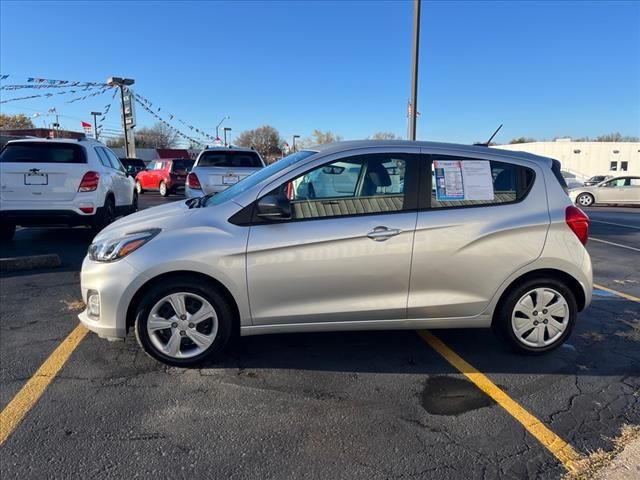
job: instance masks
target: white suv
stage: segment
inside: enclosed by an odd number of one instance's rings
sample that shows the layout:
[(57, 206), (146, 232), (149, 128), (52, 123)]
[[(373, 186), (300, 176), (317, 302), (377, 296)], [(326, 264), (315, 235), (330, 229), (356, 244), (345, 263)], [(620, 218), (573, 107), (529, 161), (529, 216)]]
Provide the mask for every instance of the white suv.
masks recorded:
[(10, 240), (13, 236), (17, 225), (27, 226), (46, 225), (89, 225), (98, 230), (109, 224), (120, 214), (126, 214), (137, 210), (137, 195), (133, 178), (129, 177), (115, 154), (99, 142), (87, 139), (76, 140), (66, 139), (28, 139), (9, 141), (0, 153), (0, 240)]

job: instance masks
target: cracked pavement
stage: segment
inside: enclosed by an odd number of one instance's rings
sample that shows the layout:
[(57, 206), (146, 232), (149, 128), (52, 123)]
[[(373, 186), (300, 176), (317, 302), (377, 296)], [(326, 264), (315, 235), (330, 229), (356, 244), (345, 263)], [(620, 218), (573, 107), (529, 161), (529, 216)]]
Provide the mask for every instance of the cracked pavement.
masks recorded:
[[(565, 470), (553, 456), (501, 407), (485, 396), (412, 331), (299, 334), (239, 338), (223, 362), (192, 370), (166, 367), (145, 356), (131, 335), (125, 343), (109, 343), (89, 333), (37, 404), (0, 449), (0, 467), (3, 479), (33, 477), (62, 478), (79, 477), (118, 478), (122, 477), (321, 478), (411, 479), (416, 478), (560, 478)], [(505, 349), (489, 330), (434, 331), (439, 338), (583, 455), (598, 448), (608, 449), (623, 423), (640, 424), (640, 309), (637, 303), (606, 295), (596, 295), (590, 309), (582, 314), (567, 345), (542, 357), (520, 357)], [(47, 234), (55, 239), (47, 248), (66, 246), (63, 269), (0, 276), (0, 409), (5, 406), (53, 350), (77, 324), (76, 313), (68, 310), (79, 297), (78, 262), (87, 246), (81, 231), (20, 230), (16, 249), (42, 249)], [(596, 283), (640, 297), (639, 258), (635, 252), (593, 242), (588, 246), (593, 258)], [(593, 223), (593, 236), (640, 248), (640, 231)], [(593, 209), (592, 217), (639, 224), (639, 209)]]

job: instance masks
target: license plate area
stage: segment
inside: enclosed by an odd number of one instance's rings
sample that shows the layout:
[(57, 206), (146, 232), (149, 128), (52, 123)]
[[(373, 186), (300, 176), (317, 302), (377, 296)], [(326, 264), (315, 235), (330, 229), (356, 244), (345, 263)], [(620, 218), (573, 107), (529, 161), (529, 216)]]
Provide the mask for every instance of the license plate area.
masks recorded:
[(24, 173), (24, 185), (48, 185), (48, 174), (44, 173), (35, 173)]
[(225, 185), (229, 185), (237, 183), (239, 180), (239, 176), (237, 175), (224, 175), (222, 178), (222, 183)]

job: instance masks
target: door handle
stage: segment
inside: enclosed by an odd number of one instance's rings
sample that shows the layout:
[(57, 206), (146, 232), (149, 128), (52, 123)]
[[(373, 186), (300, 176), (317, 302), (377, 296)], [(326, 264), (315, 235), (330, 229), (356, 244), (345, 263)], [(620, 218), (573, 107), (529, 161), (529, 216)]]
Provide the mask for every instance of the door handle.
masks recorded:
[(372, 231), (367, 234), (367, 237), (373, 240), (378, 241), (384, 241), (388, 239), (401, 233), (403, 231), (399, 229), (390, 229), (384, 226), (375, 227)]

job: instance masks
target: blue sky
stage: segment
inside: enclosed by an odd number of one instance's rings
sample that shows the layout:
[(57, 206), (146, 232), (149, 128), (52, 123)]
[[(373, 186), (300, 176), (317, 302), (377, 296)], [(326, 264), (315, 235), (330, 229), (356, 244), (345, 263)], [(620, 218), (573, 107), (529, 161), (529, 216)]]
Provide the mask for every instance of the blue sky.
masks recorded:
[[(67, 80), (102, 81), (113, 75), (135, 78), (135, 90), (159, 107), (210, 133), (223, 115), (232, 116), (224, 123), (235, 133), (269, 123), (290, 139), (293, 134), (308, 136), (314, 128), (333, 131), (348, 139), (366, 137), (380, 130), (406, 135), (406, 107), (410, 89), (413, 2), (402, 1), (234, 2), (80, 2), (0, 2), (0, 73), (12, 75), (1, 84), (25, 83), (28, 76)], [(505, 143), (516, 135), (550, 139), (558, 135), (589, 136), (616, 131), (626, 135), (640, 135), (640, 2), (424, 2), (423, 6), (420, 71), (418, 138), (466, 143), (486, 139), (500, 122), (506, 124), (497, 140)], [(89, 110), (101, 110), (111, 97), (107, 95), (68, 105), (63, 103), (73, 95), (0, 104), (0, 112), (32, 114), (56, 106), (63, 127), (79, 129), (79, 119), (90, 120)], [(116, 103), (105, 124), (114, 131), (120, 127)], [(138, 126), (151, 125), (155, 120), (138, 107)], [(21, 92), (0, 92), (3, 100), (25, 94)]]

